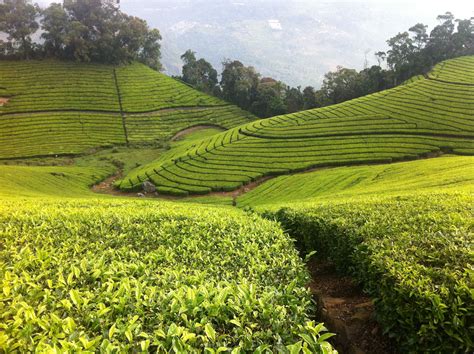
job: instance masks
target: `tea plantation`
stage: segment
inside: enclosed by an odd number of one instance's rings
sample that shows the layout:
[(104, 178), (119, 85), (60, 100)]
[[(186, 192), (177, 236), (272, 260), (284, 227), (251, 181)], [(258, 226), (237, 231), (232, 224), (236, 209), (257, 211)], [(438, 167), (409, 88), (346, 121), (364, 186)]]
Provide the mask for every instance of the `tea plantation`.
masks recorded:
[(312, 172), (282, 176), (271, 179), (236, 199), (239, 206), (252, 206), (264, 204), (288, 203), (326, 199), (328, 200), (352, 198), (356, 196), (361, 198), (382, 195), (386, 196), (391, 195), (411, 194), (415, 191), (426, 194), (442, 190), (474, 192), (474, 157), (454, 156), (446, 156), (437, 158), (390, 164), (364, 166), (342, 167), (323, 169)]
[[(9, 100), (0, 111), (0, 353), (30, 352), (177, 353), (335, 353), (331, 331), (318, 319), (305, 262), (310, 256), (334, 263), (339, 273), (355, 280), (375, 303), (375, 316), (385, 334), (392, 338), (399, 353), (471, 353), (474, 349), (474, 271), (472, 259), (474, 236), (474, 133), (474, 57), (462, 57), (438, 65), (426, 76), (417, 77), (396, 88), (333, 106), (258, 121), (236, 107), (200, 93), (179, 82), (137, 64), (122, 67), (42, 61), (0, 62), (0, 94)], [(154, 182), (158, 192), (138, 196), (144, 180)], [(105, 185), (100, 195), (90, 188)]]
[(159, 203), (112, 201), (69, 202), (7, 201), (1, 205), (0, 228), (2, 246), (0, 253), (0, 271), (2, 286), (0, 297), (0, 348), (7, 352), (35, 350), (41, 352), (61, 351), (140, 352), (201, 352), (205, 347), (207, 352), (264, 352), (270, 350), (299, 353), (303, 347), (307, 352), (332, 353), (331, 345), (325, 341), (324, 327), (310, 322), (311, 298), (305, 287), (307, 276), (304, 265), (290, 241), (276, 225), (257, 216), (247, 216), (237, 211), (200, 208)]
[(253, 116), (237, 107), (193, 89), (188, 86), (140, 64), (135, 64), (116, 68), (111, 66), (50, 61), (2, 62), (0, 64), (0, 83), (2, 98), (8, 99), (7, 103), (0, 107), (0, 159), (37, 156), (48, 156), (83, 153), (92, 148), (116, 145), (152, 143), (158, 140), (168, 139), (180, 130), (197, 125), (214, 125), (224, 128), (229, 128), (254, 120)]
[(190, 151), (166, 161), (159, 160), (145, 171), (133, 172), (123, 179), (120, 188), (126, 190), (138, 189), (142, 181), (149, 179), (159, 186), (180, 192), (176, 194), (204, 194), (214, 191), (225, 191), (232, 190), (264, 176), (295, 172), (314, 167), (350, 165), (365, 163), (385, 163), (445, 152), (470, 155), (474, 153), (474, 71), (463, 69), (474, 67), (474, 57), (463, 57), (439, 64), (428, 77), (388, 90), (333, 106), (252, 122), (230, 130), (202, 142)]
[(431, 352), (448, 353), (467, 352), (473, 348), (472, 325), (474, 319), (472, 251), (473, 237), (472, 207), (474, 200), (472, 193), (459, 193), (420, 195), (415, 194), (409, 196), (389, 198), (369, 198), (331, 203), (316, 202), (290, 206), (265, 212), (268, 218), (276, 218), (307, 251), (318, 250), (337, 265), (341, 271), (349, 273), (363, 285), (365, 290), (375, 299), (378, 320), (384, 325), (386, 331), (396, 338), (403, 352)]

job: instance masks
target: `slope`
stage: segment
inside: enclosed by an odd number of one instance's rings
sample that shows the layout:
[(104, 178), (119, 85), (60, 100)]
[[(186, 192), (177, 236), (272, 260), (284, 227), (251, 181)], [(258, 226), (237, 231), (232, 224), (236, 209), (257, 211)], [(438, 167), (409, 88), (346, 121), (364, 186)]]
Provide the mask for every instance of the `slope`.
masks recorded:
[(363, 166), (341, 167), (317, 170), (312, 172), (275, 177), (236, 199), (239, 206), (254, 206), (263, 204), (284, 203), (298, 203), (326, 199), (334, 200), (356, 198), (364, 198), (372, 196), (410, 194), (416, 191), (426, 193), (444, 191), (474, 191), (474, 157), (466, 156), (444, 156), (438, 158), (390, 164)]
[(51, 61), (1, 61), (0, 67), (0, 159), (65, 154), (78, 154), (95, 147), (132, 143), (140, 144), (168, 138), (183, 129), (196, 125), (215, 125), (225, 128), (230, 128), (254, 119), (252, 115), (216, 98), (204, 94), (186, 85), (137, 63), (116, 68), (112, 66)]
[(426, 77), (398, 87), (333, 106), (251, 122), (205, 140), (183, 154), (166, 161), (158, 161), (138, 173), (134, 171), (121, 182), (120, 188), (126, 190), (137, 188), (143, 180), (149, 179), (159, 186), (181, 191), (179, 193), (204, 194), (214, 191), (232, 190), (264, 176), (300, 171), (314, 167), (350, 165), (374, 162), (381, 163), (415, 158), (445, 152), (470, 155), (474, 153), (474, 56), (457, 58), (440, 64)]

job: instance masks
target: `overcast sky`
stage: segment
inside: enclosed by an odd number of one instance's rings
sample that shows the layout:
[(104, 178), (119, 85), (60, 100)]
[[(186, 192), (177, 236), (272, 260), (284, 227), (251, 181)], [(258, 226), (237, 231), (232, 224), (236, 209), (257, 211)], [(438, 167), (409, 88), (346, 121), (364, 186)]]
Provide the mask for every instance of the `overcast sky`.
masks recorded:
[[(414, 0), (358, 0), (323, 0), (323, 2), (328, 3), (336, 2), (371, 3), (375, 2), (379, 4), (385, 3), (390, 4), (398, 4), (402, 7), (406, 7), (408, 5), (411, 7), (424, 8), (422, 7), (430, 8), (434, 7), (441, 8), (449, 7), (454, 12), (459, 13), (461, 18), (461, 13), (468, 15), (469, 13), (474, 17), (474, 1), (470, 0)], [(128, 10), (133, 15), (134, 3), (138, 3), (138, 1), (130, 0), (121, 0), (122, 6)], [(288, 0), (288, 3), (300, 4), (306, 2), (311, 2), (316, 0)], [(37, 3), (43, 5), (47, 5), (47, 4), (61, 1), (43, 0), (38, 0)], [(152, 7), (154, 3), (159, 4), (161, 0), (149, 0), (149, 5), (146, 7)], [(176, 0), (177, 3), (182, 3), (189, 2), (189, 0)], [(255, 2), (270, 2), (273, 0), (255, 0)], [(214, 0), (218, 2), (222, 0)]]
[[(474, 16), (474, 0), (243, 0), (120, 0), (121, 8), (125, 13), (145, 19), (151, 27), (158, 28), (163, 35), (162, 48), (162, 60), (166, 74), (175, 75), (180, 74), (182, 63), (180, 56), (188, 49), (194, 49), (199, 57), (204, 57), (219, 70), (223, 60), (229, 58), (241, 60), (247, 65), (255, 66), (263, 75), (270, 76), (292, 85), (320, 85), (324, 73), (335, 69), (337, 65), (358, 69), (362, 68), (367, 59), (370, 66), (375, 63), (374, 52), (386, 49), (386, 40), (418, 22), (428, 25), (430, 31), (437, 23), (436, 16), (450, 10), (456, 18), (466, 19)], [(50, 3), (63, 1), (37, 0), (40, 5), (45, 6)]]

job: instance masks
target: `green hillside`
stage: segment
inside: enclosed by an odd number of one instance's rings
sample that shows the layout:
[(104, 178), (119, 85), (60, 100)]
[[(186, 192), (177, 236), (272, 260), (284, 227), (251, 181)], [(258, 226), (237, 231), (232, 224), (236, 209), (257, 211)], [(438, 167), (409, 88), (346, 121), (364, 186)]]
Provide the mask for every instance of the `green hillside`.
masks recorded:
[(467, 191), (474, 192), (474, 157), (454, 156), (446, 156), (437, 158), (399, 163), (367, 166), (342, 167), (323, 169), (312, 172), (282, 176), (271, 179), (245, 194), (237, 199), (239, 206), (253, 206), (262, 204), (307, 202), (312, 200), (363, 199), (372, 196), (410, 194), (414, 191), (428, 193), (442, 191)]
[(215, 125), (224, 128), (230, 128), (254, 119), (252, 115), (213, 97), (201, 93), (175, 80), (139, 64), (117, 67), (92, 64), (82, 64), (52, 61), (7, 62), (3, 60), (0, 64), (0, 98), (6, 102), (0, 108), (0, 159), (24, 157), (82, 153), (91, 148), (130, 143), (140, 144), (169, 138), (182, 129), (197, 125)]
[(158, 160), (146, 170), (134, 171), (121, 182), (120, 188), (126, 190), (139, 188), (142, 181), (149, 179), (158, 186), (184, 194), (205, 194), (213, 191), (232, 190), (265, 176), (299, 171), (314, 167), (349, 165), (368, 163), (384, 163), (446, 152), (457, 154), (474, 154), (474, 56), (457, 58), (440, 64), (425, 78), (419, 79), (393, 89), (381, 92), (333, 106), (251, 122), (201, 142), (181, 156), (175, 156), (168, 161)]
[(346, 199), (325, 199), (268, 207), (261, 210), (267, 218), (279, 221), (305, 252), (317, 251), (318, 257), (334, 262), (340, 272), (347, 274), (360, 283), (375, 302), (378, 320), (383, 326), (386, 332), (397, 341), (400, 353), (470, 353), (474, 347), (472, 335), (472, 325), (474, 318), (472, 250), (473, 234), (472, 206), (474, 202), (471, 182), (471, 193), (459, 193), (452, 190), (448, 193), (441, 188), (428, 194), (407, 188), (401, 195), (388, 197), (366, 196), (358, 197), (356, 191)]

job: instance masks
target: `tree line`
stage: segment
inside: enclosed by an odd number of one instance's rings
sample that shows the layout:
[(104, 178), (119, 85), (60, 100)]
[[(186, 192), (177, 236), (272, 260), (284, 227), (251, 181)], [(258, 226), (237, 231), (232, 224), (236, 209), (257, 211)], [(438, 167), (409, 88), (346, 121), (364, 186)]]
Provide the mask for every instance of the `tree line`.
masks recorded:
[[(116, 64), (139, 61), (157, 70), (161, 69), (160, 56), (160, 45), (161, 35), (157, 29), (151, 29), (145, 20), (124, 13), (111, 3), (100, 0), (65, 0), (63, 4), (53, 3), (44, 10), (27, 0), (5, 0), (0, 6), (0, 31), (7, 34), (7, 41), (0, 41), (0, 58), (13, 59), (46, 58), (50, 57), (83, 62), (92, 62)], [(40, 40), (34, 41), (33, 37), (40, 33)]]
[(198, 59), (193, 51), (189, 50), (182, 55), (183, 64), (181, 80), (204, 92), (220, 97), (262, 118), (335, 104), (393, 87), (414, 76), (426, 74), (434, 65), (444, 60), (461, 56), (474, 54), (474, 19), (457, 20), (450, 12), (437, 17), (440, 23), (428, 34), (428, 27), (420, 23), (397, 35), (387, 41), (388, 51), (374, 53), (379, 63), (359, 71), (341, 67), (325, 75), (320, 90), (308, 85), (303, 89), (299, 87), (291, 87), (280, 81), (268, 77), (264, 77), (251, 66), (246, 66), (238, 60), (227, 60), (223, 62), (220, 80), (217, 71), (204, 59)]

